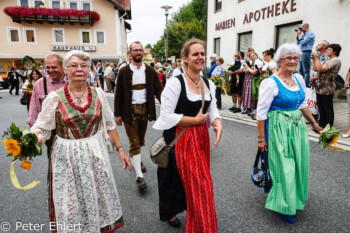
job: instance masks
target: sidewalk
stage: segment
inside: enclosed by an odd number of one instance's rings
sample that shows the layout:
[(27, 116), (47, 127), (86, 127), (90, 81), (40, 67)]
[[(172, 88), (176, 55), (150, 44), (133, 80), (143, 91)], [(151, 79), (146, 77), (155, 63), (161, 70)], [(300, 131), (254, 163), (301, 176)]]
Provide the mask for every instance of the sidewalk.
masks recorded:
[[(335, 119), (334, 124), (335, 128), (342, 131), (343, 133), (347, 131), (348, 127), (348, 106), (346, 100), (337, 100), (333, 102), (334, 106)], [(233, 113), (228, 109), (232, 107), (232, 101), (231, 96), (222, 95), (222, 108), (220, 111), (220, 115), (225, 118), (235, 119), (243, 123), (245, 122), (256, 126), (256, 121), (251, 119), (252, 118), (245, 114), (237, 113)], [(350, 148), (350, 138), (343, 138), (340, 136), (337, 143), (340, 148), (346, 148), (348, 151)], [(318, 142), (318, 137), (320, 136), (311, 130), (311, 125), (307, 124), (308, 131), (310, 139)]]

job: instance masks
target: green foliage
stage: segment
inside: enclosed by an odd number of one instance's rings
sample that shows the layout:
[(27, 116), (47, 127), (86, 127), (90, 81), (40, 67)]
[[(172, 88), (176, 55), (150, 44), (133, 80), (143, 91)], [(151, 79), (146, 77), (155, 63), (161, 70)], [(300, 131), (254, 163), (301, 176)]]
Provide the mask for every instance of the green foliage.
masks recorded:
[[(206, 41), (206, 0), (193, 0), (187, 4), (182, 6), (178, 11), (172, 14), (172, 18), (169, 22), (168, 27), (168, 52), (169, 56), (175, 56), (179, 58), (183, 44), (188, 40), (194, 37), (202, 40)], [(154, 45), (151, 52), (153, 57), (157, 57), (159, 61), (163, 63), (165, 59), (165, 39), (163, 35), (160, 40)], [(165, 28), (164, 33), (165, 35)]]
[(338, 137), (341, 132), (342, 131), (340, 131), (333, 127), (330, 127), (330, 126), (328, 123), (324, 129), (323, 128), (322, 134), (319, 138), (319, 140), (318, 144), (320, 144), (322, 148), (326, 148), (330, 142), (331, 143), (335, 138), (336, 137)]
[(154, 44), (151, 50), (151, 53), (153, 58), (157, 58), (160, 63), (164, 63), (165, 61), (165, 40), (163, 36), (156, 44)]
[(145, 48), (152, 48), (151, 43), (150, 45), (149, 43), (145, 45)]

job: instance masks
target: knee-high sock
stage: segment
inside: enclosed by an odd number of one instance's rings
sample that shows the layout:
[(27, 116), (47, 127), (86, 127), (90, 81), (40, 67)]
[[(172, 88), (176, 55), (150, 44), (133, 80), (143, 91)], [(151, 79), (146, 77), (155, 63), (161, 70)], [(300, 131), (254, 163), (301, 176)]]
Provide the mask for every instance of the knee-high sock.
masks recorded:
[(133, 155), (135, 156), (131, 157), (131, 161), (134, 167), (135, 173), (136, 171), (136, 176), (139, 177), (143, 177), (143, 174), (141, 168), (141, 155), (139, 154), (137, 155)]

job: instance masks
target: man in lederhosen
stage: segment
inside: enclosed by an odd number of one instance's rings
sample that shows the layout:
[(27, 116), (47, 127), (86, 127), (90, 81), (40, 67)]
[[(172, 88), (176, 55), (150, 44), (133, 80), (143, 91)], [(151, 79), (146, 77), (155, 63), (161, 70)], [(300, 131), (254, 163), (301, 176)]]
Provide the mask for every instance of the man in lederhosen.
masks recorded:
[(144, 54), (143, 46), (140, 42), (136, 41), (130, 44), (129, 51), (132, 57), (132, 62), (120, 69), (118, 73), (117, 82), (114, 105), (115, 108), (114, 113), (117, 125), (121, 126), (123, 121), (129, 141), (130, 147), (129, 152), (131, 159), (137, 178), (136, 183), (138, 189), (144, 189), (147, 185), (144, 179), (143, 174), (146, 170), (141, 161), (141, 152), (140, 147), (145, 144), (144, 139), (147, 128), (148, 121), (156, 120), (155, 97), (160, 101), (160, 96), (162, 91), (162, 87), (157, 74), (153, 68), (141, 62)]

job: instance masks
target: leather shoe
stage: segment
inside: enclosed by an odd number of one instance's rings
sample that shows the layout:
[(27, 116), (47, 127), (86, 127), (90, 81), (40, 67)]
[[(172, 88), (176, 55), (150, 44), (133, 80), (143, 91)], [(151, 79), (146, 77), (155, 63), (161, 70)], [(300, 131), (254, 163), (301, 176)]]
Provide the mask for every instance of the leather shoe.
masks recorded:
[(295, 222), (294, 218), (290, 215), (284, 215), (280, 213), (278, 213), (279, 217), (283, 219), (285, 221), (292, 224), (292, 223), (296, 223)]
[(139, 177), (138, 177), (136, 181), (138, 191), (139, 190), (141, 190), (147, 187), (147, 185), (144, 179), (145, 178)]
[(236, 109), (234, 106), (228, 109), (228, 110), (232, 111)]
[(143, 163), (141, 161), (141, 169), (142, 173), (145, 173), (147, 170)]
[(12, 95), (12, 91), (11, 90), (9, 91), (10, 95)]
[(241, 109), (239, 108), (237, 108), (232, 111), (233, 113), (237, 113), (241, 112)]
[(245, 109), (241, 114), (248, 114), (248, 112), (249, 114), (248, 109)]
[(169, 219), (168, 223), (171, 224), (169, 225), (175, 228), (179, 228), (181, 226), (181, 222), (176, 218), (174, 221), (170, 221)]

